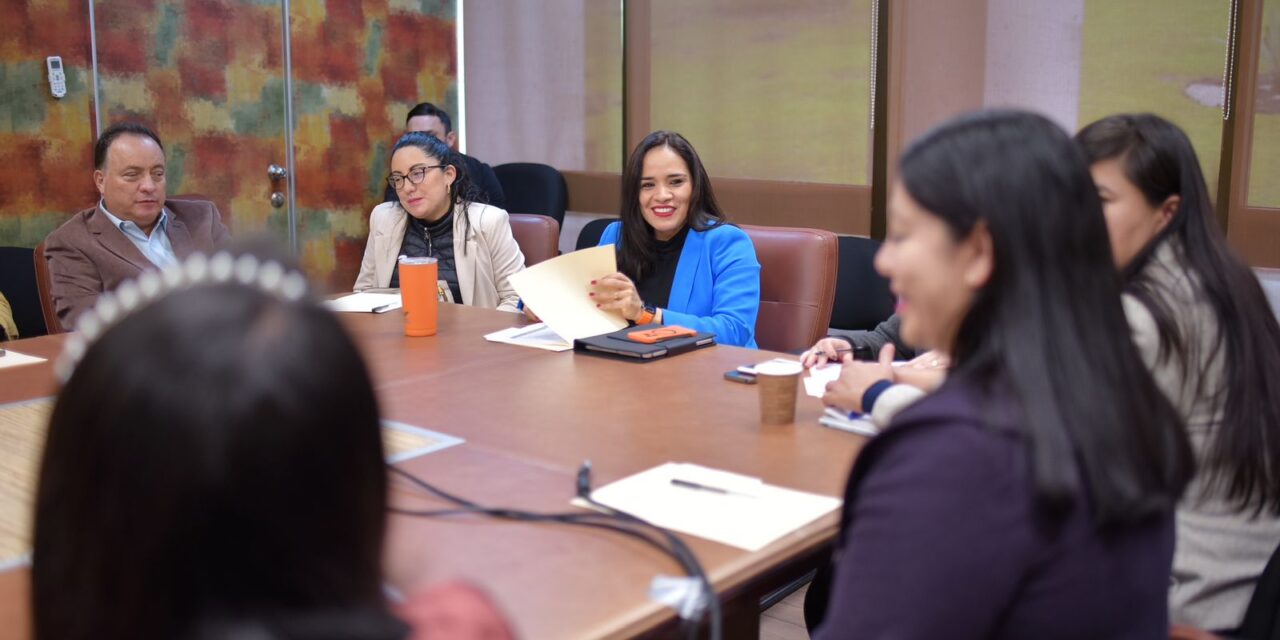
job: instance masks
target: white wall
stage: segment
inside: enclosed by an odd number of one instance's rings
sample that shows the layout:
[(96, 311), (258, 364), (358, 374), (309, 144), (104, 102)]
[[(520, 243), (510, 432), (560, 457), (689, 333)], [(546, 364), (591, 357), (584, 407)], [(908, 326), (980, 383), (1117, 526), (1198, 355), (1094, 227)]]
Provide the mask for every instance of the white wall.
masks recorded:
[(1073, 134), (1078, 126), (1082, 32), (1085, 0), (989, 0), (987, 8), (987, 39), (984, 104), (989, 107), (1006, 106), (1028, 108), (1045, 114)]
[(585, 130), (584, 3), (592, 0), (474, 0), (463, 3), (464, 18), (465, 82), (467, 153), (492, 165), (521, 161), (541, 162), (565, 170), (584, 169)]

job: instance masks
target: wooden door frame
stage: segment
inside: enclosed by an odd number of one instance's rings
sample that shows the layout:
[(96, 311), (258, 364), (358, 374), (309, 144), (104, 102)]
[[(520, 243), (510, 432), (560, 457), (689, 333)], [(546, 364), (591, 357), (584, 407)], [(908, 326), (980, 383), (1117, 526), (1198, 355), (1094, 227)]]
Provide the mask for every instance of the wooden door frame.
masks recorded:
[(1228, 93), (1227, 116), (1224, 121), (1222, 171), (1220, 180), (1217, 207), (1231, 244), (1251, 266), (1272, 268), (1280, 267), (1280, 208), (1251, 206), (1248, 200), (1248, 188), (1251, 177), (1254, 124), (1261, 49), (1264, 0), (1235, 0), (1237, 13), (1234, 55), (1229, 58), (1231, 66), (1227, 76), (1231, 89)]

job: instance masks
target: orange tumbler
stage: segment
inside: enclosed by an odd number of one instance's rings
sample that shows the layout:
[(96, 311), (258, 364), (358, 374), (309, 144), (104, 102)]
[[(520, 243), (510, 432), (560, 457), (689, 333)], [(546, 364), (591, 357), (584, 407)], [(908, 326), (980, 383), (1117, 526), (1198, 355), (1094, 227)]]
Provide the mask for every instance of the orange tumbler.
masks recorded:
[(435, 335), (437, 331), (438, 299), (437, 294), (438, 267), (436, 258), (399, 256), (399, 281), (403, 307), (405, 314), (405, 335), (417, 337)]

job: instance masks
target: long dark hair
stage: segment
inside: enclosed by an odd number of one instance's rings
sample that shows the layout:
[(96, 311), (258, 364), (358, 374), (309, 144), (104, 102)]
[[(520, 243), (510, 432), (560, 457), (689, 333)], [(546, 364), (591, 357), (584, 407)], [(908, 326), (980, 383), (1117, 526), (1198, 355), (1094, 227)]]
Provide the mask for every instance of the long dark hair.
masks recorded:
[(1052, 516), (1068, 512), (1083, 494), (1099, 528), (1132, 523), (1172, 511), (1193, 471), (1193, 457), (1178, 415), (1153, 382), (1129, 336), (1099, 198), (1082, 154), (1063, 131), (1043, 116), (1017, 111), (987, 111), (955, 118), (913, 143), (901, 157), (902, 186), (921, 206), (944, 221), (956, 238), (966, 238), (981, 225), (991, 234), (995, 269), (960, 325), (952, 355), (955, 366), (950, 382), (969, 382), (988, 390), (1007, 389), (1020, 404), (1022, 432), (1027, 446), (1038, 505)]
[(299, 612), (259, 612), (246, 618), (232, 619), (207, 619), (192, 630), (180, 640), (403, 640), (411, 636), (411, 630), (404, 622), (397, 619), (383, 608), (366, 610), (352, 609)]
[(90, 347), (59, 395), (48, 432), (35, 509), (33, 581), (35, 635), (42, 639), (181, 637), (192, 634), (213, 619), (279, 619), (318, 610), (385, 610), (380, 575), (387, 487), (377, 405), (365, 365), (349, 337), (332, 315), (311, 301), (291, 301), (237, 284), (208, 284), (171, 294), (121, 321)]
[(620, 208), (622, 232), (618, 255), (619, 270), (635, 282), (641, 282), (652, 268), (657, 254), (657, 244), (653, 229), (644, 219), (639, 201), (640, 187), (645, 156), (652, 149), (664, 146), (674, 151), (683, 159), (689, 170), (692, 191), (686, 224), (694, 230), (703, 231), (728, 221), (717, 204), (706, 170), (692, 145), (678, 133), (667, 131), (655, 131), (646, 136), (637, 146), (628, 159), (622, 178), (622, 190)]
[[(402, 135), (392, 148), (389, 158), (394, 156), (395, 152), (402, 148), (411, 146), (419, 149), (442, 165), (452, 166), (455, 170), (455, 179), (449, 190), (449, 207), (447, 215), (461, 209), (460, 219), (465, 237), (470, 236), (471, 227), (467, 210), (470, 203), (477, 200), (477, 190), (466, 169), (466, 165), (459, 153), (453, 150), (444, 142), (425, 132), (413, 131)], [(396, 203), (400, 204), (398, 191)], [(465, 254), (466, 248), (465, 242), (463, 248)]]
[(1125, 114), (1105, 118), (1083, 128), (1075, 137), (1091, 163), (1117, 158), (1121, 159), (1127, 179), (1140, 189), (1151, 206), (1158, 207), (1174, 194), (1180, 196), (1180, 203), (1165, 228), (1136, 255), (1122, 272), (1125, 288), (1150, 310), (1160, 333), (1160, 359), (1174, 357), (1184, 370), (1194, 364), (1195, 337), (1183, 334), (1176, 317), (1182, 311), (1171, 307), (1147, 268), (1159, 246), (1175, 241), (1182, 265), (1194, 276), (1217, 321), (1216, 338), (1208, 359), (1221, 358), (1225, 376), (1218, 389), (1196, 389), (1212, 393), (1223, 420), (1212, 429), (1209, 446), (1201, 461), (1209, 486), (1224, 488), (1226, 498), (1243, 510), (1280, 512), (1280, 374), (1280, 328), (1254, 273), (1231, 249), (1215, 219), (1205, 183), (1194, 149), (1181, 128), (1152, 114)]

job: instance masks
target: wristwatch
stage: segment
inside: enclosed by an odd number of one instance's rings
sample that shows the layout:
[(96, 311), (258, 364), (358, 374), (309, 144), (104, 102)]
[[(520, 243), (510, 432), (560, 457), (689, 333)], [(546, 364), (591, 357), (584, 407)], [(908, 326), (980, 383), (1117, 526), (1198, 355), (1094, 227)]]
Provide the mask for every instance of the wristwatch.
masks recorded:
[(641, 315), (636, 321), (636, 325), (643, 325), (652, 323), (656, 316), (657, 309), (652, 305), (645, 304), (643, 307)]

